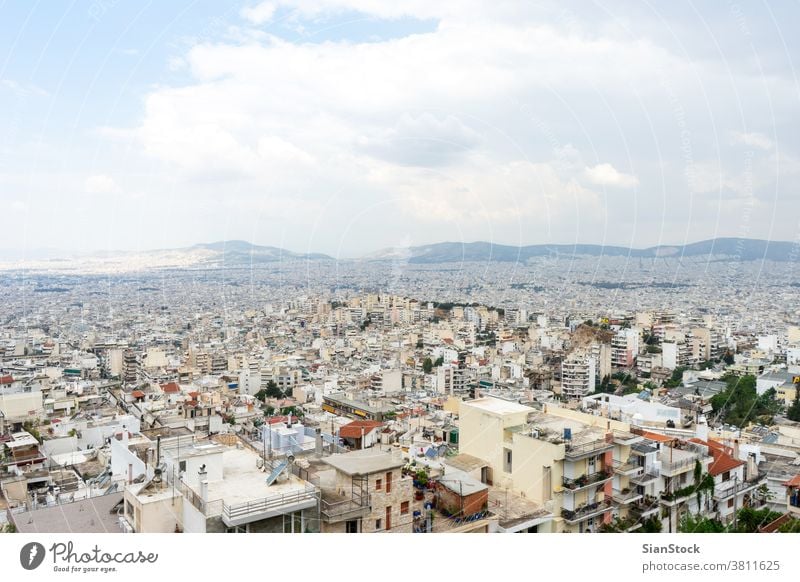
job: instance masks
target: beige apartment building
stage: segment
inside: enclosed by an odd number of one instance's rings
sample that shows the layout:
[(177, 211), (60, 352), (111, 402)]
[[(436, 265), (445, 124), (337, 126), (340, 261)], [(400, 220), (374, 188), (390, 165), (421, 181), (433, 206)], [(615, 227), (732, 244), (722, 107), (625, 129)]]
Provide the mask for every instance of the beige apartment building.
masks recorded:
[[(513, 402), (487, 397), (461, 403), (459, 428), (460, 436), (459, 451), (487, 462), (480, 479), (499, 488), (506, 488), (545, 507), (555, 516), (548, 528), (545, 524), (537, 531), (572, 532), (595, 532), (602, 524), (611, 522), (615, 517), (625, 520), (640, 508), (646, 493), (633, 480), (645, 473), (644, 458), (632, 455), (632, 446), (642, 443), (643, 437), (630, 433), (628, 424), (554, 406), (539, 410)], [(631, 530), (640, 526), (640, 521), (631, 519)]]

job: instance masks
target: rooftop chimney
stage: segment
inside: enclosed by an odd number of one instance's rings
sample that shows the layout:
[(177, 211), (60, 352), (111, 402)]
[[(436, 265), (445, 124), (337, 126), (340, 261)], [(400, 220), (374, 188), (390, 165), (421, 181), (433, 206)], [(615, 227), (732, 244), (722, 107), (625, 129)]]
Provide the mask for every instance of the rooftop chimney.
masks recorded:
[(758, 471), (755, 452), (748, 453), (746, 472), (746, 479), (751, 480), (756, 478), (758, 474)]
[(706, 441), (708, 440), (708, 426), (705, 415), (700, 415), (697, 422), (696, 429), (696, 437), (701, 440)]
[(202, 464), (198, 472), (198, 479), (200, 486), (200, 496), (204, 503), (208, 501), (208, 486), (207, 473), (205, 468), (205, 464)]
[(315, 430), (315, 453), (320, 456), (323, 454), (323, 448), (322, 429), (318, 426)]

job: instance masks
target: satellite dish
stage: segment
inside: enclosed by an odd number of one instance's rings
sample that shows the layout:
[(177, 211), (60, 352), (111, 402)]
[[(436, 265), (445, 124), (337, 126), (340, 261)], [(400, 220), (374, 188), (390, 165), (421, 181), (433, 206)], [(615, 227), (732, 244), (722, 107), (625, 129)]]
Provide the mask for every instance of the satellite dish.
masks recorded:
[(264, 465), (264, 461), (262, 458), (258, 458), (256, 461), (256, 462), (257, 469), (262, 469)]

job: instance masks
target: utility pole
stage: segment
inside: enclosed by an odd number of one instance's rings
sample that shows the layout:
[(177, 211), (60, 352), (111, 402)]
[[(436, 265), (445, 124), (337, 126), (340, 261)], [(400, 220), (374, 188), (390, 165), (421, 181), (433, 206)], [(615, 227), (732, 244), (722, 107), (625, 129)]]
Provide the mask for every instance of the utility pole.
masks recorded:
[(737, 501), (738, 494), (737, 491), (738, 479), (738, 475), (735, 475), (734, 478), (734, 530), (738, 529), (738, 519), (737, 512), (738, 514)]

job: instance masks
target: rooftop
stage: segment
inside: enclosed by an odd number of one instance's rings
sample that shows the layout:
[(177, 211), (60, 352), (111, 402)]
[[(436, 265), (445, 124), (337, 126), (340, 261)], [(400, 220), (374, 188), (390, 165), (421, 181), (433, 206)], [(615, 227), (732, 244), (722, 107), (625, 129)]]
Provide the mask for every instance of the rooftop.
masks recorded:
[(122, 493), (113, 493), (106, 495), (87, 499), (65, 504), (56, 505), (23, 513), (13, 514), (12, 518), (19, 533), (121, 533), (117, 515), (115, 508), (123, 499)]
[(484, 397), (469, 401), (464, 402), (468, 405), (496, 415), (504, 415), (535, 412), (533, 408), (514, 402), (492, 397)]
[(448, 458), (444, 461), (445, 464), (461, 471), (469, 472), (489, 465), (481, 459), (465, 453), (462, 453), (455, 456)]
[(364, 449), (341, 454), (336, 454), (324, 459), (324, 461), (338, 470), (349, 475), (362, 475), (385, 471), (401, 467), (405, 464), (403, 459), (394, 457), (391, 453), (384, 452), (372, 449)]
[(208, 500), (221, 500), (228, 505), (236, 505), (271, 497), (303, 491), (309, 486), (306, 482), (287, 471), (290, 477), (286, 480), (277, 479), (271, 486), (266, 484), (267, 474), (257, 470), (257, 462), (261, 457), (249, 448), (225, 447), (223, 453), (223, 479), (218, 481), (208, 481)]

